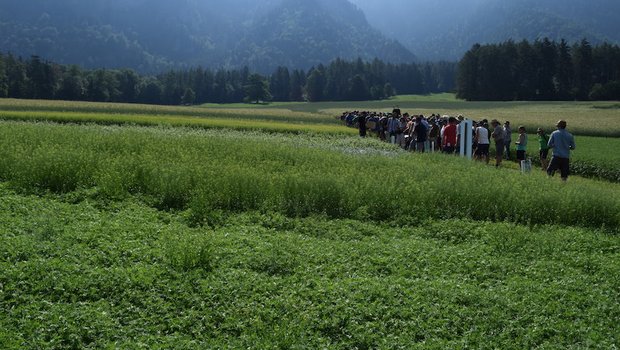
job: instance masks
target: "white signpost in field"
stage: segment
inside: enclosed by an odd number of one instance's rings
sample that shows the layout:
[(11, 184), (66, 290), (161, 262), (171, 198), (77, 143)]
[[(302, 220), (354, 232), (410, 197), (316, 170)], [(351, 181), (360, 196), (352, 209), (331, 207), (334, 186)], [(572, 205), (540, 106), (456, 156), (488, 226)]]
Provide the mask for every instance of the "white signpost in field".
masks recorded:
[(460, 137), (460, 157), (466, 157), (471, 160), (473, 153), (473, 121), (468, 119), (464, 119), (459, 125)]

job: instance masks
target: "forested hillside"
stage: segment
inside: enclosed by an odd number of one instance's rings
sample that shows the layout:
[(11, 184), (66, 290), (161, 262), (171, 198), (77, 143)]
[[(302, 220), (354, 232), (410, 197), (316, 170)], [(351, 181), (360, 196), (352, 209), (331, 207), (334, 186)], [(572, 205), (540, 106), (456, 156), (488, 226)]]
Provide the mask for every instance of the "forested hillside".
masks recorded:
[(302, 69), (290, 70), (286, 67), (279, 67), (269, 76), (253, 73), (247, 68), (230, 70), (197, 68), (172, 70), (154, 76), (141, 75), (130, 69), (102, 69), (86, 70), (74, 65), (60, 65), (34, 56), (27, 59), (17, 58), (11, 54), (5, 55), (0, 52), (0, 98), (43, 99), (108, 102), (122, 102), (175, 105), (184, 104), (251, 102), (265, 101), (325, 101), (383, 99), (393, 96), (397, 92), (403, 94), (420, 94), (453, 90), (457, 63), (391, 64), (376, 59), (371, 62), (365, 62), (360, 59), (349, 61), (337, 59), (325, 66), (320, 64), (306, 72)]
[(508, 41), (500, 44), (474, 45), (465, 55), (459, 63), (457, 85), (457, 97), (470, 100), (620, 100), (620, 47), (616, 45), (604, 44), (593, 46), (585, 39), (571, 47), (566, 41), (556, 42), (544, 39), (531, 43), (525, 40), (520, 42)]
[(88, 68), (110, 68), (127, 67), (142, 72), (160, 72), (167, 69), (199, 66), (233, 68), (247, 66), (252, 70), (269, 73), (279, 66), (308, 69), (313, 65), (328, 62), (338, 57), (352, 59), (359, 57), (370, 60), (376, 58), (395, 63), (414, 61), (413, 54), (395, 41), (389, 40), (369, 25), (361, 11), (346, 0), (267, 0), (263, 1), (241, 0), (91, 0), (87, 1), (69, 0), (48, 1), (44, 0), (1, 0), (0, 5), (0, 51), (23, 56), (38, 55), (62, 64), (75, 64)]
[(571, 45), (585, 38), (594, 44), (605, 42), (620, 43), (620, 22), (617, 17), (620, 12), (620, 1), (614, 0), (475, 0), (351, 0), (362, 8), (367, 14), (370, 22), (389, 36), (398, 40), (424, 60), (436, 60), (441, 59), (458, 60), (474, 43), (497, 43), (512, 39), (518, 41), (525, 39), (532, 41), (546, 37), (558, 41), (565, 38)]

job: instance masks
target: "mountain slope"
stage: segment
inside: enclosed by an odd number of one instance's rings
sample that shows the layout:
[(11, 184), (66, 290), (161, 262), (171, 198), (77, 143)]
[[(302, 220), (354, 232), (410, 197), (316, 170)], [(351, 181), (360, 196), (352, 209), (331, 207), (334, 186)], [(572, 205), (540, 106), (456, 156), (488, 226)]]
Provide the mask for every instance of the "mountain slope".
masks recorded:
[(238, 67), (247, 65), (254, 70), (268, 72), (280, 64), (295, 68), (306, 68), (318, 63), (325, 63), (337, 57), (350, 58), (363, 57), (369, 59), (377, 57), (394, 62), (412, 61), (413, 55), (402, 45), (386, 38), (367, 23), (363, 13), (346, 0), (265, 0), (261, 1), (243, 0), (64, 0), (30, 0), (26, 2), (15, 0), (0, 0), (0, 50), (20, 55), (38, 55), (61, 63), (78, 64), (87, 67), (130, 67), (145, 72), (154, 72), (169, 68), (201, 65), (211, 67)]
[[(249, 31), (234, 48), (231, 65), (247, 65), (251, 67), (266, 67), (275, 62), (290, 67), (301, 65), (307, 67), (321, 63), (326, 63), (337, 57), (349, 59), (360, 57), (367, 59), (379, 58), (396, 63), (413, 61), (413, 55), (400, 44), (392, 40), (386, 40), (384, 36), (369, 26), (360, 10), (346, 1), (320, 0), (286, 0), (272, 11), (252, 24)], [(347, 18), (339, 17), (345, 13)]]
[(388, 36), (397, 39), (423, 59), (458, 59), (475, 43), (494, 43), (510, 39), (517, 40), (527, 39), (532, 40), (545, 37), (556, 40), (564, 38), (573, 43), (585, 37), (593, 43), (607, 41), (620, 44), (620, 23), (617, 19), (620, 8), (620, 0), (509, 0), (438, 0), (434, 1), (420, 0), (351, 0), (364, 10), (373, 24)]

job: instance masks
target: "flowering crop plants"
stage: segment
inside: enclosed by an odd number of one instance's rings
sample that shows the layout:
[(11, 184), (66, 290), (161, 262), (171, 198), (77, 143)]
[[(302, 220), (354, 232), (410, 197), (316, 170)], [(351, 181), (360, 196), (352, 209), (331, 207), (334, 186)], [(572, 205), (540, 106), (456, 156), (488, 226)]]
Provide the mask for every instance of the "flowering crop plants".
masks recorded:
[[(75, 110), (54, 110), (3, 110), (0, 133), (0, 349), (41, 348), (325, 348), (329, 349), (476, 348), (614, 348), (620, 341), (616, 326), (620, 313), (620, 184), (573, 177), (565, 184), (537, 173), (526, 175), (440, 155), (409, 154), (375, 140), (352, 137), (330, 120), (253, 119), (246, 117), (172, 115), (172, 111), (136, 113)], [(223, 124), (212, 127), (185, 124), (177, 118), (214, 119)], [(153, 123), (103, 121), (131, 118), (164, 118)], [(37, 118), (17, 117), (22, 112)]]
[[(248, 137), (241, 132), (213, 132), (184, 129), (5, 123), (0, 134), (0, 178), (27, 192), (41, 193), (47, 191), (63, 193), (85, 188), (95, 188), (104, 195), (123, 198), (136, 194), (148, 196), (158, 208), (188, 210), (197, 218), (206, 218), (214, 210), (243, 212), (249, 210), (274, 211), (293, 216), (324, 214), (334, 218), (352, 218), (385, 221), (415, 218), (449, 218), (458, 217), (481, 220), (508, 221), (526, 224), (567, 224), (588, 227), (617, 227), (620, 223), (620, 187), (579, 181), (579, 185), (568, 187), (540, 176), (520, 177), (443, 156), (412, 156), (394, 151), (391, 157), (380, 154), (353, 155), (329, 149), (329, 138), (321, 148), (304, 147), (296, 135), (287, 137), (255, 134)], [(365, 149), (376, 142), (368, 140)]]
[(53, 101), (45, 101), (41, 100), (29, 101), (9, 99), (0, 99), (0, 120), (43, 121), (48, 121), (62, 123), (94, 123), (108, 125), (131, 125), (154, 126), (160, 125), (189, 127), (211, 129), (261, 130), (267, 132), (308, 133), (355, 134), (354, 130), (342, 128), (337, 119), (326, 115), (287, 111), (280, 109), (206, 108), (104, 103)]

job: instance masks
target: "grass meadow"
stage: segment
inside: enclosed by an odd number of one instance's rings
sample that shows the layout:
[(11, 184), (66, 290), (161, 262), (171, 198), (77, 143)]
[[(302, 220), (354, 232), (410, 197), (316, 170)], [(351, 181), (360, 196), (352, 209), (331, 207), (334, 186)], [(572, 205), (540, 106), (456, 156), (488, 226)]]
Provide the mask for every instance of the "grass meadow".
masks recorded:
[[(510, 164), (500, 169), (440, 154), (410, 154), (374, 139), (361, 139), (332, 116), (345, 110), (347, 103), (172, 107), (40, 101), (0, 100), (0, 349), (154, 348), (309, 349), (580, 348), (609, 349), (619, 347), (620, 287), (620, 184), (574, 176), (566, 184), (537, 171), (523, 176)], [(618, 122), (613, 103), (560, 103), (578, 140), (574, 164), (591, 164), (599, 178), (603, 170), (617, 174), (620, 162), (616, 155)], [(409, 113), (436, 106), (442, 114), (470, 107), (470, 111), (493, 110), (517, 117), (538, 105), (552, 110), (552, 104), (467, 104), (445, 94), (428, 97), (400, 97), (392, 101), (361, 103), (387, 109), (396, 101)], [(605, 122), (582, 126), (579, 111), (589, 108)], [(535, 137), (530, 135), (530, 153), (535, 153)]]

